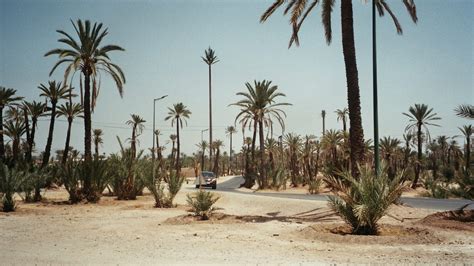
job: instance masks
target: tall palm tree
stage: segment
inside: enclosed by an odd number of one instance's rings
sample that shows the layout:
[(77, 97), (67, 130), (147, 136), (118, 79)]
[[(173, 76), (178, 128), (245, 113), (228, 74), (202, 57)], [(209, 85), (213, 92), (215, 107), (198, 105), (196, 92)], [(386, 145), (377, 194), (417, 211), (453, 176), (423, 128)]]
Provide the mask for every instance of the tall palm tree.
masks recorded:
[(70, 104), (72, 103), (67, 102), (66, 103), (59, 106), (57, 112), (57, 116), (60, 117), (62, 116), (66, 118), (68, 123), (67, 135), (66, 136), (65, 146), (62, 157), (62, 164), (64, 165), (67, 161), (70, 144), (71, 131), (72, 127), (73, 120), (78, 117), (83, 118), (83, 110), (82, 106), (78, 103)]
[(204, 169), (204, 162), (206, 148), (207, 150), (209, 146), (207, 141), (203, 140), (197, 144), (197, 147), (200, 149), (201, 153), (201, 171), (205, 170)]
[(167, 121), (171, 119), (171, 126), (174, 126), (175, 121), (176, 123), (176, 134), (177, 142), (176, 167), (176, 172), (179, 177), (180, 171), (180, 133), (179, 129), (183, 127), (183, 121), (187, 124), (187, 119), (190, 117), (191, 113), (184, 104), (180, 102), (181, 103), (174, 104), (172, 109), (169, 106), (168, 111), (169, 109), (168, 115), (165, 119), (165, 121)]
[(211, 148), (215, 150), (215, 159), (213, 167), (213, 172), (217, 175), (215, 176), (219, 176), (219, 162), (220, 150), (224, 145), (222, 141), (217, 139), (212, 143)]
[[(211, 66), (219, 62), (214, 50), (213, 50), (209, 47), (205, 52), (205, 53), (204, 57), (201, 57), (202, 59), (208, 66), (209, 72), (208, 70), (209, 88), (209, 143), (211, 144), (213, 143), (212, 136), (212, 89), (211, 91), (212, 70)], [(210, 149), (210, 153), (209, 155), (211, 162), (212, 160), (212, 149)]]
[(284, 135), (284, 142), (286, 147), (288, 151), (289, 163), (291, 181), (291, 185), (295, 187), (298, 186), (300, 182), (299, 182), (298, 178), (300, 174), (299, 168), (298, 155), (300, 153), (302, 144), (302, 140), (299, 134), (289, 133)]
[(99, 157), (99, 146), (103, 144), (103, 133), (102, 129), (94, 129), (93, 132), (93, 140), (95, 148), (95, 155), (98, 159)]
[(23, 99), (23, 97), (21, 97), (15, 96), (16, 92), (16, 90), (15, 89), (7, 88), (0, 86), (0, 162), (3, 162), (5, 158), (5, 150), (3, 134), (3, 109), (13, 103), (17, 101), (19, 101)]
[(263, 80), (258, 82), (254, 80), (254, 87), (248, 82), (245, 84), (247, 88), (248, 92), (240, 92), (236, 94), (245, 98), (232, 105), (237, 106), (241, 108), (241, 112), (237, 115), (236, 119), (242, 116), (245, 117), (252, 116), (254, 121), (254, 134), (255, 136), (256, 125), (258, 125), (260, 152), (260, 172), (261, 184), (266, 188), (267, 184), (266, 180), (265, 159), (264, 124), (270, 125), (272, 118), (277, 120), (277, 121), (284, 131), (284, 121), (283, 117), (286, 117), (286, 113), (279, 107), (290, 105), (289, 103), (276, 103), (276, 97), (285, 97), (286, 95), (280, 92), (277, 92), (278, 87), (276, 85), (272, 85), (270, 81)]
[(383, 156), (387, 166), (387, 173), (389, 178), (391, 179), (395, 177), (396, 173), (396, 172), (393, 165), (392, 158), (396, 153), (401, 143), (400, 139), (388, 137), (383, 137), (380, 141), (380, 146), (381, 152)]
[(131, 114), (131, 119), (126, 122), (126, 124), (132, 126), (132, 135), (130, 140), (131, 146), (132, 159), (136, 159), (136, 147), (138, 135), (139, 137), (143, 131), (145, 127), (144, 123), (146, 122), (143, 118), (138, 115), (134, 114)]
[[(417, 157), (418, 161), (415, 170), (415, 178), (411, 188), (415, 188), (417, 184), (421, 170), (422, 152), (422, 134), (425, 133), (429, 140), (429, 131), (427, 126), (440, 126), (432, 122), (441, 119), (437, 114), (433, 112), (433, 109), (424, 104), (416, 104), (409, 108), (409, 113), (402, 113), (409, 118), (409, 123), (405, 129), (405, 131), (408, 131), (412, 133), (416, 133), (417, 138), (417, 142), (418, 152)], [(424, 128), (425, 132), (422, 132)]]
[(32, 157), (32, 151), (35, 144), (34, 143), (35, 135), (38, 119), (40, 117), (45, 115), (46, 108), (46, 104), (39, 102), (34, 101), (30, 102), (25, 102), (26, 107), (27, 105), (28, 112), (32, 122), (31, 129), (29, 136), (27, 140), (28, 144), (28, 149), (26, 157), (26, 161), (30, 162)]
[(49, 107), (51, 119), (50, 118), (50, 123), (47, 141), (44, 153), (41, 167), (45, 167), (48, 164), (51, 152), (51, 148), (53, 137), (54, 128), (56, 115), (56, 107), (59, 100), (63, 99), (67, 99), (70, 92), (70, 89), (66, 86), (62, 86), (61, 82), (49, 81), (47, 86), (42, 84), (38, 87), (41, 91), (40, 96), (45, 97), (51, 102), (51, 107)]
[(334, 112), (337, 114), (337, 121), (341, 121), (343, 125), (343, 131), (346, 132), (347, 130), (346, 123), (346, 119), (349, 113), (349, 112), (348, 108), (344, 108), (341, 110), (342, 109), (338, 109)]
[(324, 136), (326, 132), (325, 127), (325, 122), (326, 112), (327, 111), (323, 110), (321, 112), (322, 121), (322, 125), (323, 129), (322, 132), (323, 136)]
[(237, 133), (237, 129), (233, 126), (228, 126), (226, 129), (226, 134), (230, 137), (229, 154), (229, 173), (230, 175), (232, 164), (232, 146), (232, 140), (233, 134)]
[(323, 149), (331, 158), (330, 160), (334, 163), (334, 165), (338, 166), (338, 150), (342, 144), (343, 142), (343, 134), (339, 131), (333, 129), (329, 129), (326, 133), (321, 140), (321, 144)]
[(465, 125), (461, 128), (459, 128), (466, 140), (465, 149), (465, 165), (466, 171), (470, 169), (470, 164), (471, 160), (470, 153), (471, 137), (473, 134), (473, 129), (472, 125)]
[(474, 105), (470, 104), (462, 104), (457, 107), (454, 110), (457, 116), (462, 117), (470, 119), (474, 119)]
[[(356, 162), (362, 162), (364, 158), (363, 150), (364, 142), (360, 102), (360, 95), (356, 57), (353, 16), (352, 0), (341, 0), (341, 19), (342, 43), (346, 75), (347, 92), (350, 126), (350, 156), (353, 176), (359, 176), (359, 171)], [(265, 21), (279, 8), (284, 4), (287, 3), (284, 14), (290, 13), (290, 23), (292, 26), (292, 33), (289, 44), (289, 48), (294, 43), (299, 46), (299, 39), (298, 34), (301, 27), (306, 18), (315, 8), (319, 2), (321, 2), (322, 12), (322, 20), (326, 41), (329, 46), (332, 40), (332, 34), (331, 17), (335, 1), (329, 0), (295, 1), (276, 0), (264, 13), (260, 19), (261, 23)], [(384, 0), (378, 0), (376, 4), (380, 16), (382, 16), (387, 12), (392, 18), (398, 33), (402, 35), (402, 29), (400, 24), (388, 5)], [(413, 21), (417, 22), (416, 8), (413, 0), (403, 0), (404, 3)]]
[[(56, 30), (62, 37), (57, 41), (64, 44), (68, 47), (62, 48), (54, 49), (46, 53), (45, 56), (54, 55), (58, 55), (59, 59), (50, 72), (50, 77), (57, 67), (65, 62), (67, 65), (64, 75), (64, 82), (67, 82), (68, 77), (78, 71), (80, 72), (81, 100), (84, 110), (84, 131), (85, 129), (84, 143), (85, 147), (84, 154), (86, 161), (92, 159), (91, 144), (92, 135), (91, 118), (91, 113), (94, 109), (100, 89), (100, 81), (101, 73), (106, 73), (110, 75), (114, 81), (121, 97), (123, 96), (123, 86), (126, 82), (124, 74), (120, 67), (112, 62), (109, 53), (113, 51), (125, 51), (122, 47), (115, 45), (107, 45), (101, 46), (101, 43), (108, 34), (108, 29), (103, 27), (103, 23), (91, 23), (88, 19), (84, 22), (79, 18), (75, 24), (71, 19), (71, 22), (77, 35), (78, 40), (76, 40), (63, 30)], [(84, 187), (87, 192), (90, 188), (90, 180), (86, 179), (84, 183)], [(82, 85), (84, 81), (84, 94), (82, 94)]]
[(176, 155), (175, 157), (176, 151), (176, 147), (175, 149), (177, 136), (176, 134), (170, 134), (170, 136), (169, 137), (172, 142), (171, 157), (172, 160), (171, 165), (174, 165), (175, 163)]

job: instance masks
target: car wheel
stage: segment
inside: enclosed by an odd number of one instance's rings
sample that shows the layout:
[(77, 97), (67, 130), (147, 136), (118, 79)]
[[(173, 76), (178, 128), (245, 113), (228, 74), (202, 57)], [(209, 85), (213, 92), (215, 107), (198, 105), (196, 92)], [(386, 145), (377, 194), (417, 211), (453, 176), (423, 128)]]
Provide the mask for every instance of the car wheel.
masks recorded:
[(199, 187), (199, 185), (196, 185), (195, 188), (198, 189)]

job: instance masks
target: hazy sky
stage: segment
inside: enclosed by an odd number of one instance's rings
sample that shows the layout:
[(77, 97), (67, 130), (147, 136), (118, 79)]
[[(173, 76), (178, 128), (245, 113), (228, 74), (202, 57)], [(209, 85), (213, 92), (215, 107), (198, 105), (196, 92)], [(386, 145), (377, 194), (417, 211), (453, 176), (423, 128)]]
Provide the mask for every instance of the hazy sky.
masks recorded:
[[(109, 34), (102, 44), (119, 44), (127, 51), (111, 53), (111, 59), (123, 68), (127, 81), (123, 100), (110, 79), (104, 75), (96, 111), (93, 115), (93, 128), (102, 128), (106, 134), (102, 151), (109, 153), (119, 149), (115, 136), (125, 139), (131, 135), (131, 130), (125, 123), (133, 112), (147, 119), (145, 132), (140, 137), (140, 149), (152, 146), (152, 121), (153, 99), (166, 94), (170, 96), (157, 103), (156, 124), (163, 133), (162, 139), (168, 141), (169, 135), (175, 132), (168, 121), (164, 121), (168, 106), (182, 101), (193, 113), (182, 133), (182, 150), (189, 154), (196, 151), (202, 130), (208, 128), (208, 67), (200, 58), (209, 45), (216, 50), (220, 62), (213, 66), (213, 110), (214, 136), (224, 141), (225, 151), (229, 149), (224, 127), (233, 124), (238, 108), (227, 106), (239, 99), (235, 93), (245, 90), (244, 82), (263, 79), (272, 80), (287, 97), (283, 100), (294, 104), (286, 109), (286, 132), (320, 135), (322, 128), (321, 110), (327, 110), (326, 127), (341, 129), (333, 110), (347, 106), (347, 99), (340, 30), (340, 1), (336, 1), (333, 17), (333, 43), (328, 47), (325, 42), (319, 8), (305, 23), (301, 31), (301, 47), (287, 48), (290, 28), (280, 9), (264, 24), (259, 24), (259, 18), (272, 1), (231, 0), (173, 1), (127, 1), (105, 0), (72, 1), (0, 0), (0, 85), (17, 89), (19, 94), (29, 100), (38, 99), (38, 85), (53, 79), (62, 80), (64, 68), (59, 68), (51, 78), (47, 75), (58, 58), (42, 56), (52, 48), (63, 47), (57, 40), (60, 35), (54, 31), (60, 28), (72, 34), (74, 30), (69, 20), (79, 18), (102, 22), (109, 28)], [(474, 11), (474, 0), (416, 0), (419, 24), (412, 23), (401, 1), (389, 1), (403, 27), (404, 35), (398, 36), (390, 17), (378, 18), (379, 99), (380, 136), (401, 137), (408, 120), (402, 113), (415, 103), (426, 103), (442, 117), (439, 128), (431, 128), (432, 135), (459, 135), (458, 126), (470, 123), (465, 119), (457, 118), (452, 111), (460, 103), (474, 103), (473, 65), (474, 61), (473, 44), (474, 36), (472, 18)], [(372, 138), (371, 6), (364, 1), (354, 0), (355, 35), (365, 138)], [(63, 148), (67, 122), (56, 123), (53, 150)], [(83, 122), (79, 120), (73, 127), (72, 146), (83, 151)], [(36, 139), (38, 151), (43, 151), (46, 140), (48, 121), (39, 122), (39, 131)], [(240, 150), (242, 136), (240, 129), (234, 141), (234, 150)], [(280, 129), (275, 129), (275, 136), (281, 135)], [(206, 131), (203, 139), (209, 139)]]

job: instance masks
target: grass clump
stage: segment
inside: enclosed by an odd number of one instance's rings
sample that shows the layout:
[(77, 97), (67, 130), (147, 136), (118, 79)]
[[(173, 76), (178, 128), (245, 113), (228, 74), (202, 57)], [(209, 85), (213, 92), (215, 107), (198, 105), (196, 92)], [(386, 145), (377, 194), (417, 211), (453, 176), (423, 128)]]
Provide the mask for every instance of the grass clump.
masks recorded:
[(203, 220), (208, 220), (215, 208), (213, 206), (220, 198), (220, 197), (211, 192), (209, 192), (202, 190), (198, 190), (193, 197), (189, 193), (187, 196), (187, 202), (191, 207), (194, 214), (199, 217)]
[(377, 221), (385, 215), (390, 205), (398, 201), (403, 191), (406, 187), (402, 179), (403, 173), (398, 173), (392, 180), (388, 176), (386, 167), (382, 167), (378, 178), (371, 167), (366, 166), (364, 167), (359, 167), (360, 177), (358, 178), (353, 177), (349, 171), (342, 171), (336, 175), (332, 174), (327, 174), (324, 178), (324, 180), (335, 195), (329, 197), (329, 207), (347, 223), (351, 226), (353, 234), (366, 235), (376, 235), (378, 231)]

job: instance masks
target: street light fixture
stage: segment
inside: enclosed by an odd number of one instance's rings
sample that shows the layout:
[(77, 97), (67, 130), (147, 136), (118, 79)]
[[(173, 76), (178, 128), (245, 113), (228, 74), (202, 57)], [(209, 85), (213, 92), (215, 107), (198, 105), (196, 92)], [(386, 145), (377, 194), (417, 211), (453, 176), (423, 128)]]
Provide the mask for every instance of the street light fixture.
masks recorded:
[(152, 172), (153, 181), (155, 178), (155, 109), (156, 101), (162, 100), (163, 99), (167, 97), (169, 95), (164, 95), (158, 98), (155, 98), (153, 101), (153, 135), (152, 133), (153, 141), (152, 151), (153, 169), (153, 174)]

